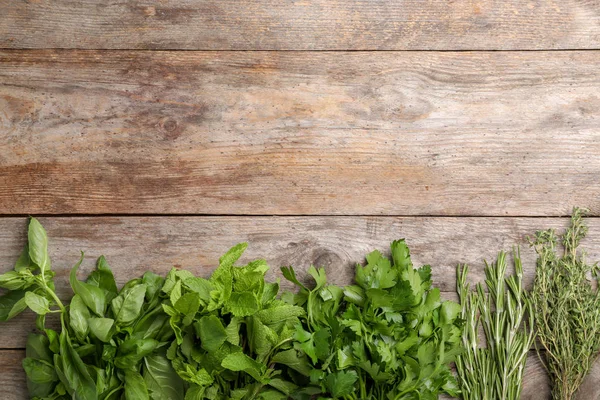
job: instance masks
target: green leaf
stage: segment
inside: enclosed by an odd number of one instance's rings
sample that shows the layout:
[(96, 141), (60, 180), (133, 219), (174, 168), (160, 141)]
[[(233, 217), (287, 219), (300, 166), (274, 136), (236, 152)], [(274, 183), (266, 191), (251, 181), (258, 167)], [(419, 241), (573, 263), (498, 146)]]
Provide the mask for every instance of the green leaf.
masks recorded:
[(327, 280), (326, 275), (324, 268), (322, 268), (316, 269), (312, 264), (309, 268), (308, 272), (314, 279), (316, 283), (316, 286), (312, 289), (315, 291), (323, 287), (327, 284)]
[(236, 317), (232, 317), (229, 324), (225, 330), (226, 332), (228, 342), (238, 347), (240, 340), (240, 333), (241, 319)]
[(44, 276), (46, 270), (50, 268), (50, 262), (47, 249), (48, 245), (48, 241), (46, 231), (36, 218), (31, 218), (29, 223), (28, 232), (28, 237), (29, 257), (40, 269), (41, 275)]
[(33, 292), (26, 292), (24, 297), (26, 305), (33, 311), (38, 314), (44, 315), (50, 311), (49, 306), (49, 301), (45, 298)]
[(190, 292), (185, 294), (181, 297), (177, 301), (174, 306), (175, 310), (184, 315), (183, 322), (182, 320), (184, 326), (189, 326), (192, 322), (194, 318), (200, 307), (200, 295), (195, 292)]
[(233, 292), (230, 297), (227, 303), (227, 307), (234, 316), (239, 317), (243, 317), (252, 315), (259, 310), (259, 305), (257, 300), (253, 293), (249, 292)]
[(243, 371), (255, 379), (260, 382), (265, 382), (263, 375), (263, 371), (264, 365), (247, 356), (246, 354), (240, 352), (227, 355), (223, 360), (221, 366), (232, 371)]
[(160, 276), (150, 271), (144, 273), (142, 280), (142, 283), (146, 285), (146, 298), (149, 300), (153, 299), (161, 289), (164, 282), (164, 279)]
[(90, 318), (90, 314), (88, 309), (79, 295), (75, 295), (72, 299), (69, 308), (69, 317), (70, 325), (78, 339), (83, 342), (89, 331), (88, 320)]
[(104, 291), (107, 302), (110, 302), (113, 298), (117, 296), (118, 291), (114, 276), (104, 256), (100, 256), (97, 261), (95, 270), (91, 272), (91, 273), (87, 279), (86, 282), (100, 288)]
[(0, 296), (0, 321), (7, 321), (26, 309), (27, 306), (24, 298), (26, 291), (18, 291), (11, 291), (4, 295)]
[(449, 324), (454, 322), (454, 321), (459, 315), (461, 311), (461, 306), (454, 302), (450, 301), (446, 301), (442, 303), (440, 311), (441, 322), (444, 324)]
[(143, 376), (147, 386), (151, 400), (182, 400), (184, 397), (184, 388), (183, 381), (176, 373), (168, 359), (162, 355), (156, 354), (144, 358), (144, 363)]
[(114, 361), (115, 366), (124, 369), (128, 369), (137, 368), (137, 364), (145, 357), (153, 353), (158, 347), (160, 343), (154, 339), (132, 339), (134, 338), (125, 340), (118, 348), (117, 355)]
[(127, 326), (133, 323), (139, 316), (143, 305), (146, 292), (146, 284), (140, 284), (128, 290), (122, 290), (118, 296), (112, 300), (111, 305), (116, 322), (121, 326)]
[(227, 339), (227, 333), (220, 319), (213, 315), (202, 317), (197, 323), (197, 329), (201, 342), (201, 347), (210, 352), (216, 351)]
[(108, 343), (111, 339), (114, 333), (114, 320), (110, 318), (99, 318), (93, 317), (87, 320), (90, 332), (97, 338), (103, 342)]
[(77, 278), (77, 271), (83, 261), (84, 255), (82, 251), (80, 261), (71, 269), (70, 276), (70, 283), (74, 293), (79, 295), (86, 306), (99, 317), (103, 317), (106, 306), (106, 298), (103, 290), (91, 284), (79, 281)]
[(39, 334), (30, 333), (27, 338), (26, 347), (26, 357), (33, 358), (45, 361), (51, 364), (53, 357), (49, 347), (49, 339), (43, 335)]
[(53, 365), (45, 361), (27, 357), (28, 358), (23, 359), (23, 367), (27, 375), (28, 379), (35, 383), (48, 383), (56, 381), (58, 378), (55, 372)]
[(126, 400), (149, 400), (148, 388), (144, 379), (137, 371), (125, 370), (125, 379), (124, 383), (125, 389), (124, 391)]
[(303, 289), (307, 289), (296, 277), (294, 269), (290, 266), (288, 267), (281, 267), (280, 269), (284, 277), (289, 281), (293, 283)]
[(27, 285), (27, 281), (25, 279), (22, 275), (15, 271), (8, 271), (0, 276), (0, 288), (11, 290), (18, 290), (23, 288)]
[(310, 376), (310, 366), (308, 361), (305, 356), (299, 356), (294, 348), (286, 351), (279, 352), (272, 357), (272, 362), (282, 364), (287, 366), (305, 376)]
[(286, 320), (299, 317), (305, 315), (305, 310), (301, 307), (284, 304), (281, 304), (274, 307), (272, 307), (258, 311), (254, 316), (260, 320), (263, 324), (267, 325), (271, 325), (286, 321)]
[(95, 383), (91, 377), (86, 366), (83, 362), (78, 354), (74, 349), (65, 331), (60, 334), (60, 356), (62, 371), (69, 385), (73, 390), (75, 400), (97, 400), (97, 395)]
[(355, 371), (338, 371), (327, 375), (325, 379), (325, 384), (327, 388), (333, 397), (341, 397), (346, 396), (352, 393), (354, 389), (354, 385), (358, 378)]
[(15, 265), (14, 270), (14, 271), (19, 272), (21, 272), (29, 269), (30, 270), (35, 269), (36, 267), (32, 262), (30, 257), (29, 254), (29, 248), (28, 244), (26, 244), (23, 249)]
[(210, 281), (206, 279), (199, 277), (192, 277), (194, 278), (189, 278), (184, 281), (184, 285), (190, 290), (199, 294), (200, 297), (204, 304), (208, 304), (211, 299), (211, 292), (214, 288)]
[(247, 243), (239, 243), (231, 248), (227, 253), (220, 257), (219, 261), (220, 267), (229, 267), (233, 266), (236, 261), (241, 257), (243, 253), (246, 249), (248, 245)]
[[(269, 386), (271, 386), (288, 396), (292, 395), (298, 391), (298, 386), (294, 383), (277, 378), (269, 380)], [(284, 397), (285, 400), (288, 397)]]
[(391, 248), (392, 257), (395, 267), (402, 271), (410, 269), (412, 270), (412, 262), (410, 256), (410, 252), (405, 240), (401, 238), (401, 240), (392, 241)]

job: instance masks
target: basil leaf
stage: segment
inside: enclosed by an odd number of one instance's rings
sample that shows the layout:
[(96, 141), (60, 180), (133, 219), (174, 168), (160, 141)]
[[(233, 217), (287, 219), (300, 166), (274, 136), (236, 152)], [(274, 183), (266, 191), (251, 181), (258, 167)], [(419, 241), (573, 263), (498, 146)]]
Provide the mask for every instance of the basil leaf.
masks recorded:
[(145, 357), (151, 354), (159, 346), (159, 342), (153, 339), (127, 339), (119, 347), (117, 351), (117, 356), (114, 361), (116, 366), (123, 369), (130, 369), (136, 367), (139, 362)]
[(75, 400), (97, 400), (96, 384), (91, 377), (86, 366), (83, 362), (78, 354), (74, 349), (65, 331), (60, 334), (60, 357), (62, 361), (62, 372), (73, 392)]
[(144, 358), (144, 363), (143, 376), (147, 386), (150, 396), (154, 400), (182, 400), (184, 397), (184, 391), (183, 380), (180, 378), (172, 367), (170, 361), (162, 355), (156, 354)]
[(47, 250), (48, 242), (46, 231), (36, 218), (31, 218), (29, 223), (28, 232), (28, 238), (29, 256), (32, 261), (40, 268), (40, 272), (42, 276), (44, 275), (46, 270), (50, 268), (50, 262)]
[(29, 269), (30, 270), (37, 268), (32, 262), (30, 257), (29, 254), (29, 246), (30, 245), (26, 244), (23, 249), (15, 265), (14, 270), (17, 272), (21, 272)]
[(82, 342), (84, 341), (89, 332), (88, 319), (90, 319), (90, 314), (88, 309), (81, 298), (81, 296), (76, 294), (72, 299), (69, 308), (69, 319), (70, 325), (74, 332), (77, 338)]
[(106, 307), (106, 298), (103, 290), (98, 287), (88, 283), (79, 281), (77, 278), (77, 271), (83, 260), (84, 254), (82, 251), (80, 259), (71, 270), (70, 275), (70, 283), (74, 293), (79, 295), (84, 303), (92, 312), (98, 316), (103, 317)]
[(45, 361), (27, 357), (28, 358), (23, 359), (23, 367), (26, 373), (29, 380), (34, 383), (50, 383), (56, 381), (58, 378), (55, 372), (53, 365)]
[(146, 292), (146, 284), (141, 284), (128, 290), (122, 290), (118, 296), (112, 300), (111, 305), (117, 324), (124, 326), (132, 324), (140, 314), (143, 304)]
[(106, 301), (109, 302), (118, 295), (118, 291), (114, 276), (104, 256), (100, 256), (97, 261), (96, 268), (89, 276), (85, 282), (104, 290)]
[(103, 342), (108, 343), (111, 339), (114, 333), (114, 320), (109, 318), (100, 318), (92, 317), (87, 320), (90, 332), (97, 338)]
[(124, 383), (125, 389), (124, 391), (126, 400), (149, 400), (149, 396), (147, 387), (146, 383), (141, 375), (137, 371), (127, 370), (125, 372), (125, 379)]
[[(4, 295), (0, 296), (0, 321), (6, 321), (13, 317), (25, 309), (26, 307), (25, 300), (24, 302), (25, 291), (10, 291)], [(22, 304), (24, 307), (20, 308)], [(20, 300), (23, 303), (19, 303)]]
[(8, 271), (0, 276), (0, 288), (11, 290), (18, 290), (23, 288), (27, 283), (22, 275), (15, 271)]
[(24, 298), (27, 305), (31, 310), (38, 314), (44, 315), (50, 311), (49, 306), (49, 301), (45, 298), (33, 292), (27, 291)]

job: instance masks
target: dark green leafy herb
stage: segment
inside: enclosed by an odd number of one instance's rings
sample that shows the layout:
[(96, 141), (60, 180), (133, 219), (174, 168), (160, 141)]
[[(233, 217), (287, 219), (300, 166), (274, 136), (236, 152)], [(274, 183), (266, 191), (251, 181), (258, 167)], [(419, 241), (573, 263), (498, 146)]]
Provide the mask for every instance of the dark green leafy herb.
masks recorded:
[[(583, 222), (583, 210), (575, 208), (571, 221), (571, 225), (560, 239), (556, 235), (554, 230), (539, 231), (532, 241), (538, 255), (536, 274), (532, 295), (537, 327), (537, 337), (544, 351), (539, 353), (543, 358), (553, 384), (552, 395), (555, 400), (569, 400), (573, 398), (588, 372), (600, 349), (600, 298), (597, 286), (597, 265), (586, 264), (583, 253), (578, 251), (580, 241), (586, 236), (588, 229)], [(562, 241), (564, 252), (559, 256), (558, 240)]]
[[(429, 266), (414, 270), (410, 257), (409, 250), (404, 240), (391, 243), (391, 260), (377, 251), (369, 253), (366, 266), (357, 266), (354, 285), (343, 287), (327, 284), (325, 270), (311, 267), (309, 273), (315, 281), (315, 288), (309, 289), (298, 280), (292, 268), (282, 268), (284, 276), (299, 287), (299, 293), (283, 296), (291, 303), (304, 308), (307, 314), (302, 323), (295, 326), (294, 347), (309, 359), (308, 374), (311, 386), (298, 392), (310, 395), (317, 391), (332, 398), (355, 399), (437, 399), (439, 393), (458, 394), (457, 384), (448, 366), (461, 351), (461, 324), (459, 318), (460, 307), (455, 303), (441, 300), (439, 290), (431, 287), (431, 270)], [(292, 356), (283, 358), (283, 353), (276, 360), (296, 370), (306, 371), (307, 365), (301, 364)]]

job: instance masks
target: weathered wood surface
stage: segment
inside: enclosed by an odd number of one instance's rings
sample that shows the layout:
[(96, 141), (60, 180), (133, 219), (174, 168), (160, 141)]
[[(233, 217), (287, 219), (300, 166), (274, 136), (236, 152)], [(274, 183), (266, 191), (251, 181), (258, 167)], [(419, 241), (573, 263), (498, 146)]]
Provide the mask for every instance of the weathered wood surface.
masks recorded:
[(596, 216), (600, 211), (600, 132), (597, 125), (600, 114), (600, 52), (391, 53), (387, 52), (115, 52), (34, 50), (0, 52), (0, 214), (112, 213), (274, 214), (495, 215), (567, 215), (573, 205), (590, 207)]
[[(247, 241), (250, 245), (240, 263), (264, 257), (271, 267), (269, 279), (282, 278), (278, 268), (283, 265), (293, 265), (305, 281), (311, 281), (305, 272), (311, 264), (325, 267), (331, 282), (346, 285), (352, 278), (355, 264), (363, 261), (366, 254), (375, 249), (387, 251), (391, 240), (405, 237), (410, 245), (414, 265), (431, 264), (433, 271), (434, 284), (443, 291), (446, 298), (455, 299), (455, 268), (458, 263), (468, 263), (471, 267), (470, 282), (483, 282), (483, 259), (492, 260), (500, 250), (509, 250), (516, 245), (520, 245), (526, 283), (532, 283), (535, 265), (535, 254), (525, 243), (525, 237), (540, 229), (567, 227), (567, 218), (403, 218), (381, 217), (87, 217), (65, 218), (40, 218), (48, 232), (53, 269), (57, 272), (56, 280), (57, 288), (62, 298), (69, 299), (68, 273), (79, 257), (79, 250), (85, 251), (88, 259), (82, 264), (82, 278), (93, 269), (96, 258), (104, 254), (113, 269), (120, 285), (150, 269), (164, 275), (173, 266), (187, 269), (206, 277), (217, 266), (219, 257), (237, 242)], [(0, 273), (11, 269), (25, 243), (26, 233), (26, 218), (1, 218), (0, 223)], [(32, 315), (24, 315), (2, 325), (0, 332), (0, 348), (20, 348), (24, 346), (26, 333), (35, 328)], [(600, 260), (600, 218), (589, 218), (590, 235), (583, 243), (590, 261)]]
[(330, 0), (277, 1), (261, 0), (167, 0), (143, 2), (130, 0), (122, 1), (22, 1), (0, 0), (0, 47), (11, 48), (153, 49), (272, 50), (410, 50), (587, 49), (600, 47), (600, 5), (595, 1), (565, 0), (502, 0), (457, 1), (437, 0), (425, 2), (421, 0), (356, 0), (352, 1)]

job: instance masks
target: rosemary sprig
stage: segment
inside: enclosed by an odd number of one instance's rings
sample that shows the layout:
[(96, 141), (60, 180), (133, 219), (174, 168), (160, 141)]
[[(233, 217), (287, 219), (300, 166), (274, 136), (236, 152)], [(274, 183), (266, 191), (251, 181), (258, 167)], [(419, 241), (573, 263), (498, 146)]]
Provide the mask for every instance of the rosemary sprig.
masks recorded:
[(538, 354), (545, 360), (545, 364), (553, 384), (552, 395), (555, 400), (568, 400), (572, 399), (588, 373), (600, 349), (600, 298), (595, 284), (591, 281), (596, 279), (597, 265), (587, 265), (584, 254), (577, 251), (580, 241), (586, 236), (588, 229), (582, 220), (585, 210), (574, 209), (570, 226), (561, 238), (564, 249), (562, 256), (557, 255), (557, 237), (554, 230), (539, 231), (531, 242), (538, 255), (536, 274), (532, 295), (537, 327), (537, 337), (544, 351), (538, 350)]
[[(524, 371), (528, 352), (533, 342), (533, 315), (530, 300), (522, 285), (523, 271), (519, 253), (515, 253), (514, 258), (516, 275), (505, 278), (507, 265), (505, 252), (500, 252), (497, 261), (491, 265), (486, 263), (485, 271), (488, 293), (484, 292), (483, 285), (478, 284), (475, 291), (471, 291), (466, 281), (468, 266), (459, 266), (457, 270), (457, 288), (462, 308), (462, 318), (465, 322), (463, 333), (464, 352), (457, 358), (456, 365), (464, 400), (515, 400), (520, 398)], [(480, 322), (485, 335), (487, 347), (480, 346), (478, 335)]]

